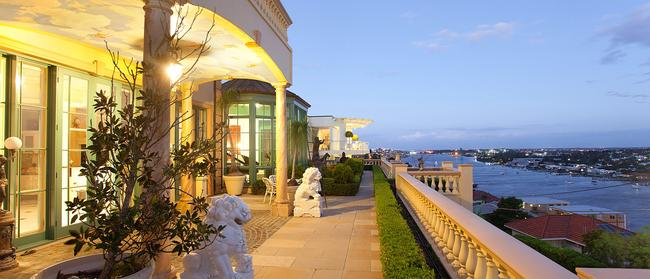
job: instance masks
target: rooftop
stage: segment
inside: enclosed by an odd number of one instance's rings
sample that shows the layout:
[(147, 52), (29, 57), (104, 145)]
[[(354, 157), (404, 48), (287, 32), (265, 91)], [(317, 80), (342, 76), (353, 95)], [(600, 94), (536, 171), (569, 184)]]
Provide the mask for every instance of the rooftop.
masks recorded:
[(534, 204), (538, 205), (543, 204), (569, 204), (569, 202), (567, 201), (561, 200), (545, 197), (525, 197), (521, 198), (524, 203), (529, 204)]
[(617, 232), (623, 235), (630, 235), (634, 233), (627, 230), (601, 221), (591, 217), (575, 214), (570, 215), (548, 215), (509, 222), (505, 226), (515, 231), (540, 239), (566, 239), (584, 246), (583, 236), (597, 229), (602, 229), (609, 232)]
[[(230, 90), (235, 90), (240, 93), (250, 93), (266, 95), (275, 96), (275, 88), (270, 84), (266, 82), (256, 80), (246, 79), (233, 79), (222, 84), (222, 91), (226, 92)], [(294, 92), (287, 90), (287, 96), (295, 99), (307, 108), (311, 107), (311, 105)]]
[(554, 209), (558, 209), (564, 211), (580, 214), (606, 213), (613, 213), (622, 214), (622, 212), (618, 211), (616, 211), (606, 208), (599, 207), (587, 205), (569, 205), (565, 206), (555, 206), (551, 207)]

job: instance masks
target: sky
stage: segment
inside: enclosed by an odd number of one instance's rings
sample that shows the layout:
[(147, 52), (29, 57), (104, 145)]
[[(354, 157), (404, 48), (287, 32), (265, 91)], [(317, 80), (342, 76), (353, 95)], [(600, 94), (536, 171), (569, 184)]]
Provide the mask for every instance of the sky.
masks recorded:
[(650, 146), (650, 1), (448, 1), (414, 0), (395, 1), (380, 0), (282, 0), (293, 21), (289, 31), (290, 44), (293, 50), (293, 83), (290, 89), (312, 104), (309, 114), (374, 119), (373, 125), (354, 131), (373, 148), (384, 147), (407, 149), (566, 147), (611, 147)]

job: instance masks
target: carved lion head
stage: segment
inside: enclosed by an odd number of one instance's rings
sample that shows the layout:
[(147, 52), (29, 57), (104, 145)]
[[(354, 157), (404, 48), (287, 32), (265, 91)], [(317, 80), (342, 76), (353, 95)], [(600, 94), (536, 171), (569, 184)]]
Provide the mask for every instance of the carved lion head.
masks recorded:
[(309, 185), (314, 183), (320, 181), (321, 177), (321, 173), (320, 172), (317, 168), (311, 167), (306, 169), (303, 175), (303, 180), (302, 178), (303, 183), (305, 183)]
[(210, 207), (208, 211), (207, 219), (209, 220), (229, 222), (231, 221), (241, 226), (242, 225), (250, 221), (252, 217), (249, 207), (244, 203), (242, 199), (236, 196), (232, 196), (225, 194), (212, 199)]

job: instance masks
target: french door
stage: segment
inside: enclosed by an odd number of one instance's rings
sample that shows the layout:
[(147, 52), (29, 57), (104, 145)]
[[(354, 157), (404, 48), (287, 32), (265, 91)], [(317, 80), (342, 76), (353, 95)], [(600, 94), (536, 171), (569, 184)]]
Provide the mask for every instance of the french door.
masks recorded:
[(12, 163), (9, 194), (11, 210), (16, 218), (15, 237), (31, 242), (44, 239), (47, 227), (48, 188), (47, 183), (47, 161), (48, 145), (47, 136), (48, 126), (47, 119), (48, 105), (47, 66), (38, 63), (17, 59), (15, 63), (15, 89), (11, 98), (12, 108), (11, 125), (15, 134), (22, 138), (23, 146), (17, 153)]

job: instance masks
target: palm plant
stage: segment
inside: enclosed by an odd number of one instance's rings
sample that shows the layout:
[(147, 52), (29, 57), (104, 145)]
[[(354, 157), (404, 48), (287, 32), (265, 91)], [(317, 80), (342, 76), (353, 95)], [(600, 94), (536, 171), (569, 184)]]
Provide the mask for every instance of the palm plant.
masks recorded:
[(307, 142), (308, 122), (304, 120), (299, 121), (292, 121), (290, 128), (290, 139), (293, 153), (292, 156), (292, 164), (291, 181), (293, 185), (297, 184), (295, 180), (296, 162), (298, 154), (305, 151), (307, 147)]

